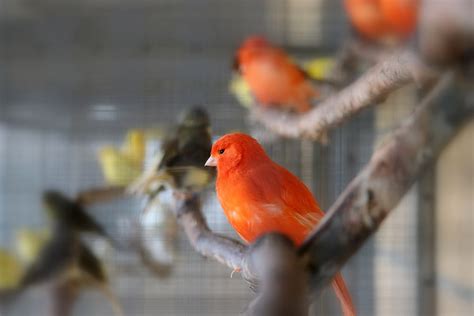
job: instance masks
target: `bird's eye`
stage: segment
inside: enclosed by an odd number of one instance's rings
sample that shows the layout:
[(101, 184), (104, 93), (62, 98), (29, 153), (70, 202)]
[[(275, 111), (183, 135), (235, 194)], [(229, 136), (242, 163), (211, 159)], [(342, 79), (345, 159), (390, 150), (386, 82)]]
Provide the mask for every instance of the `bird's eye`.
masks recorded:
[(220, 149), (218, 152), (219, 154), (223, 154), (225, 151), (225, 149)]

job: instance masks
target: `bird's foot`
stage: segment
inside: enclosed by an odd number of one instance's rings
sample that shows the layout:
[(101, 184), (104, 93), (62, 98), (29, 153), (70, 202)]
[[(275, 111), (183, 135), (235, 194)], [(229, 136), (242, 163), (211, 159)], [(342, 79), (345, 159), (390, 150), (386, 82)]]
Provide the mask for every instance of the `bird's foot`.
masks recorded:
[(243, 270), (240, 268), (234, 268), (232, 272), (231, 273), (230, 278), (233, 278), (234, 273), (239, 273)]

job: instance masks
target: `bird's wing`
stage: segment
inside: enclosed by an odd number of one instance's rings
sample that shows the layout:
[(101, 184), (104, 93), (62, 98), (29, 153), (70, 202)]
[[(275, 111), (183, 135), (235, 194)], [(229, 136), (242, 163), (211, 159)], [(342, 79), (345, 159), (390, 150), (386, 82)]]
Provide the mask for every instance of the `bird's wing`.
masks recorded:
[(272, 163), (260, 167), (251, 177), (253, 183), (252, 187), (247, 194), (249, 195), (251, 203), (245, 207), (255, 208), (253, 212), (255, 215), (260, 210), (265, 210), (264, 222), (266, 227), (273, 227), (291, 236), (294, 241), (298, 244), (302, 243), (308, 232), (314, 228), (324, 215), (312, 194), (303, 183), (299, 179), (284, 168), (276, 164)]
[(88, 274), (95, 280), (101, 283), (107, 282), (107, 276), (104, 270), (100, 261), (92, 251), (84, 244), (80, 242), (79, 251), (79, 256), (78, 263), (80, 270)]
[(72, 224), (82, 230), (95, 233), (110, 240), (110, 237), (102, 225), (101, 225), (81, 207), (78, 207), (75, 212), (71, 213), (71, 217)]
[(113, 293), (108, 284), (108, 279), (106, 273), (100, 260), (84, 243), (80, 243), (79, 248), (79, 253), (78, 264), (80, 271), (86, 274), (85, 279), (86, 282), (96, 288), (106, 296), (110, 303), (116, 316), (122, 316), (123, 314), (122, 308), (118, 300), (117, 296)]
[(170, 165), (170, 164), (179, 154), (179, 142), (178, 138), (176, 134), (170, 132), (170, 134), (164, 141), (161, 147), (161, 148), (163, 155), (155, 171), (157, 171), (165, 167)]
[(278, 174), (280, 179), (279, 183), (281, 184), (281, 199), (287, 208), (303, 225), (312, 227), (324, 217), (324, 213), (320, 208), (316, 200), (313, 195), (301, 180), (284, 168), (275, 164), (275, 165), (278, 170)]

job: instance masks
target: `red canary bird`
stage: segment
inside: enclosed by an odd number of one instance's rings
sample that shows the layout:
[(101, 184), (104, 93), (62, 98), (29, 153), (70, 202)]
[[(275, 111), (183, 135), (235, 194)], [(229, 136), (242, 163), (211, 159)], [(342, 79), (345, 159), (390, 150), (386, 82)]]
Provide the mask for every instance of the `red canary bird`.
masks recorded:
[[(213, 144), (210, 157), (205, 166), (217, 166), (217, 178), (216, 185), (217, 195), (226, 216), (241, 238), (250, 243), (263, 234), (270, 232), (279, 232), (288, 236), (297, 245), (301, 245), (309, 233), (318, 223), (324, 215), (317, 202), (307, 187), (295, 176), (287, 170), (270, 159), (261, 146), (254, 138), (242, 133), (236, 133), (223, 136)], [(341, 303), (345, 316), (356, 315), (352, 300), (341, 274), (338, 274), (334, 279), (332, 284)]]
[(412, 34), (416, 26), (419, 4), (420, 0), (345, 0), (345, 8), (353, 25), (360, 34), (372, 40), (381, 41), (389, 39), (402, 40), (406, 38)]
[(298, 67), (282, 49), (274, 46), (264, 38), (259, 36), (251, 36), (245, 40), (238, 50), (235, 57), (234, 64), (234, 69), (238, 71), (246, 82), (255, 98), (262, 106), (284, 108), (301, 113), (307, 111), (311, 108), (311, 100), (319, 95), (311, 83), (305, 71)]
[(400, 37), (405, 38), (412, 34), (416, 27), (420, 2), (420, 0), (380, 0), (380, 5), (382, 13), (387, 23), (390, 27), (394, 33), (398, 34)]

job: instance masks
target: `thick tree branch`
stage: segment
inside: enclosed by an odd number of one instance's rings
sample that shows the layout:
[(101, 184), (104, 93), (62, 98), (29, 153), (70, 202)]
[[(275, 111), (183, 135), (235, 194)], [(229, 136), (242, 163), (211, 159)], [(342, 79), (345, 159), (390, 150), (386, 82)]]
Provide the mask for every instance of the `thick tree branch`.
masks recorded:
[(247, 263), (250, 268), (249, 270), (256, 272), (256, 277), (259, 281), (258, 288), (260, 295), (249, 304), (246, 315), (253, 316), (285, 316), (289, 315), (300, 316), (308, 315), (309, 302), (307, 298), (307, 275), (293, 243), (286, 237), (282, 235), (274, 233), (270, 233), (257, 240), (249, 249), (247, 259)]
[[(177, 199), (178, 206), (176, 208), (176, 213), (179, 223), (183, 228), (191, 244), (197, 252), (206, 257), (211, 257), (235, 270), (246, 270), (244, 261), (247, 247), (241, 243), (233, 239), (223, 236), (215, 234), (211, 232), (202, 213), (199, 197), (196, 195), (182, 199)], [(249, 270), (246, 275), (254, 275)]]
[(212, 233), (209, 228), (202, 213), (198, 196), (194, 195), (177, 200), (178, 205), (176, 211), (179, 223), (183, 227), (190, 242), (197, 252), (206, 257), (213, 258), (235, 270), (240, 270), (245, 279), (255, 288), (258, 280), (258, 296), (249, 305), (245, 314), (251, 316), (284, 316), (288, 315), (303, 316), (308, 314), (308, 304), (306, 292), (307, 277), (301, 261), (293, 244), (288, 238), (280, 234), (267, 234), (248, 247), (233, 239)]
[(338, 83), (342, 86), (344, 86), (351, 82), (356, 74), (361, 62), (371, 65), (378, 63), (387, 58), (393, 55), (394, 46), (389, 48), (364, 40), (353, 35), (347, 40), (337, 54), (335, 64), (329, 76), (329, 79)]
[(372, 234), (376, 231), (383, 220), (398, 203), (420, 175), (426, 166), (433, 162), (443, 147), (460, 128), (463, 122), (474, 114), (473, 104), (446, 101), (441, 105), (437, 105), (432, 112), (430, 107), (449, 83), (451, 78), (445, 76), (427, 96), (408, 121), (400, 127), (387, 142), (377, 149), (369, 163), (349, 185), (330, 209), (314, 233), (313, 232), (299, 251), (310, 269), (310, 275), (312, 289), (316, 295), (329, 283), (342, 266)]
[(324, 140), (327, 130), (339, 124), (363, 109), (382, 101), (392, 92), (402, 86), (417, 79), (423, 82), (428, 81), (431, 77), (426, 68), (422, 66), (414, 55), (408, 51), (395, 54), (376, 65), (356, 81), (337, 93), (320, 102), (310, 111), (302, 115), (286, 113), (276, 110), (265, 109), (259, 105), (252, 108), (252, 116), (270, 130), (282, 136), (294, 138), (302, 137), (317, 140)]

